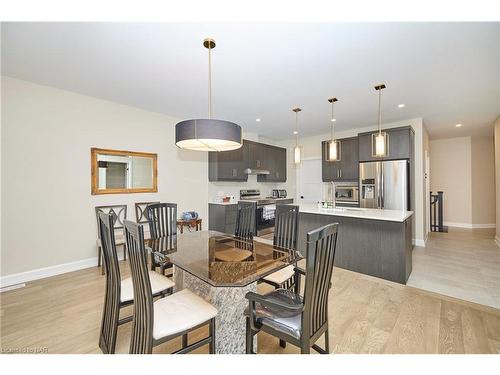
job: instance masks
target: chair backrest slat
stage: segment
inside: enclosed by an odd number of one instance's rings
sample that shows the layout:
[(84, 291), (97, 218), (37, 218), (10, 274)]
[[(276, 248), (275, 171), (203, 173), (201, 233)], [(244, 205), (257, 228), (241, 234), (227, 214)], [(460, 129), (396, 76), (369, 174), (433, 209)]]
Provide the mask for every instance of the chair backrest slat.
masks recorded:
[(98, 235), (100, 239), (99, 220), (99, 213), (111, 214), (113, 217), (113, 230), (123, 229), (123, 223), (127, 218), (127, 205), (106, 205), (104, 206), (96, 206), (95, 209), (96, 218), (98, 226)]
[(144, 244), (144, 235), (142, 225), (127, 220), (124, 222), (125, 228), (125, 233), (134, 293), (134, 308), (132, 334), (130, 345), (130, 354), (145, 354), (152, 353), (153, 341), (153, 321), (154, 317), (153, 300), (148, 270), (147, 263), (146, 250)]
[(298, 234), (298, 223), (299, 207), (295, 205), (287, 205), (283, 204), (276, 206), (275, 221), (275, 228), (273, 242), (274, 245), (285, 249), (293, 250), (297, 250)]
[(150, 234), (151, 238), (157, 238), (175, 235), (177, 234), (177, 204), (171, 203), (155, 203), (147, 206), (145, 210), (145, 215), (149, 223)]
[(328, 321), (328, 298), (333, 268), (336, 247), (338, 223), (333, 223), (307, 233), (306, 279), (305, 282), (304, 297), (303, 329), (304, 335), (311, 337)]
[(99, 343), (101, 350), (105, 353), (115, 353), (117, 327), (119, 318), (121, 287), (121, 278), (116, 248), (114, 228), (116, 222), (116, 218), (113, 213), (98, 212), (98, 225), (99, 235), (103, 252), (104, 266), (106, 270), (106, 278), (105, 295)]
[(144, 224), (149, 223), (145, 212), (147, 207), (153, 204), (157, 204), (161, 202), (156, 201), (154, 202), (136, 202), (134, 206), (135, 206), (135, 214), (136, 222), (140, 224)]
[(235, 236), (244, 239), (249, 240), (253, 240), (253, 238), (256, 234), (256, 208), (257, 210), (256, 202), (251, 202), (239, 201), (237, 210), (237, 218), (235, 232)]

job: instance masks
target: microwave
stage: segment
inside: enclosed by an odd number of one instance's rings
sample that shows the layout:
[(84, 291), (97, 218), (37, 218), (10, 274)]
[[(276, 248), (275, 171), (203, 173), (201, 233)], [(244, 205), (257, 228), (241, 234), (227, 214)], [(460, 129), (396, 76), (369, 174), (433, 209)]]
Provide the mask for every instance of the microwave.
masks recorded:
[(357, 184), (351, 183), (347, 184), (343, 184), (337, 183), (335, 186), (335, 199), (336, 203), (344, 203), (359, 204), (359, 189)]

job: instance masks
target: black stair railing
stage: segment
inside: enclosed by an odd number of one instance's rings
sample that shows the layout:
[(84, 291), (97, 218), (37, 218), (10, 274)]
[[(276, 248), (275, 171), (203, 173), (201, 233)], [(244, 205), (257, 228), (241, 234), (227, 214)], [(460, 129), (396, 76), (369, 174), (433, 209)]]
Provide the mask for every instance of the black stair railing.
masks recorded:
[(448, 232), (448, 228), (443, 225), (443, 192), (438, 190), (437, 194), (430, 193), (430, 228), (432, 232)]

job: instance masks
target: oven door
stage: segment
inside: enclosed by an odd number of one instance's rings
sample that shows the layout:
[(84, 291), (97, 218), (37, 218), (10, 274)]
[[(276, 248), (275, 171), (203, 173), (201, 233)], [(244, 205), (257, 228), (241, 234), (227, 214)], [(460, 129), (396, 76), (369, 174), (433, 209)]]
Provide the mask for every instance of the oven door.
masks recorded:
[(274, 232), (275, 218), (275, 213), (276, 207), (273, 203), (273, 205), (258, 205), (257, 208), (256, 216), (257, 236), (270, 233)]

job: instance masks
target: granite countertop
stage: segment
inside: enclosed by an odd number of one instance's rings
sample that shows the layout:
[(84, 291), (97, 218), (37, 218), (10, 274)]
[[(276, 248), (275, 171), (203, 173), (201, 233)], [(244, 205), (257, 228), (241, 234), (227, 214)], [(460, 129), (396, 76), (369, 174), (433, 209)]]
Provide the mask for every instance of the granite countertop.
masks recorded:
[[(236, 202), (213, 202), (215, 201), (209, 202), (209, 204), (224, 205), (237, 205), (239, 200), (234, 201)], [(292, 199), (294, 198), (271, 198), (274, 199), (276, 201), (287, 200)], [(254, 201), (256, 202), (260, 199), (248, 199), (244, 201)], [(259, 198), (262, 199), (272, 199), (270, 198)]]
[(222, 205), (237, 205), (237, 202), (209, 202), (209, 204)]
[(412, 211), (381, 209), (357, 208), (337, 207), (339, 208), (318, 208), (317, 204), (299, 204), (299, 212), (314, 214), (327, 215), (356, 218), (374, 220), (387, 221), (402, 222), (404, 221), (413, 215), (413, 211)]

